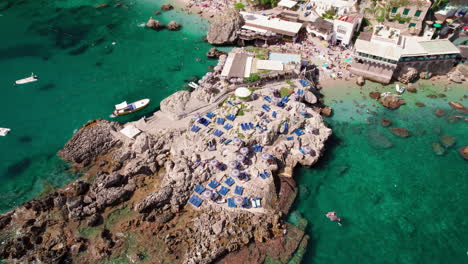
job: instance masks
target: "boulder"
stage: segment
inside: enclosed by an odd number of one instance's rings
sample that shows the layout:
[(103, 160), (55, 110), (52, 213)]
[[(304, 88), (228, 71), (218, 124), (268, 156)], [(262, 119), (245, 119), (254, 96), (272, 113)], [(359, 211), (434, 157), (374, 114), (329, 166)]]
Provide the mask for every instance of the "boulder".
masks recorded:
[(160, 103), (160, 108), (161, 112), (162, 112), (172, 117), (172, 118), (177, 120), (183, 117), (184, 117), (186, 109), (185, 110), (186, 105), (190, 98), (190, 92), (186, 91), (180, 91), (171, 95), (165, 99)]
[(468, 160), (468, 146), (463, 146), (459, 148), (458, 151), (461, 156), (466, 160)]
[(381, 125), (385, 127), (387, 127), (391, 125), (393, 123), (391, 121), (386, 119), (382, 119), (381, 121)]
[(411, 93), (416, 93), (417, 91), (417, 90), (413, 84), (408, 84), (408, 86), (406, 90)]
[(410, 136), (410, 131), (406, 129), (402, 128), (390, 128), (390, 131), (395, 135), (399, 137), (406, 138)]
[(369, 95), (370, 98), (377, 100), (380, 98), (381, 94), (380, 92), (370, 92)]
[(356, 84), (360, 86), (363, 86), (365, 84), (365, 80), (362, 76), (358, 76), (356, 80)]
[(244, 24), (244, 20), (242, 15), (237, 10), (233, 9), (228, 9), (221, 15), (215, 18), (215, 20), (211, 24), (207, 36), (207, 41), (211, 44), (221, 45), (226, 44), (232, 44), (238, 39), (237, 32)]
[(93, 227), (98, 225), (102, 223), (103, 221), (103, 219), (101, 215), (96, 213), (96, 214), (91, 215), (87, 220), (87, 224), (89, 227)]
[(317, 97), (310, 91), (305, 91), (304, 95), (304, 99), (307, 103), (312, 104), (318, 103), (317, 102)]
[(442, 145), (446, 148), (450, 148), (451, 147), (456, 143), (456, 139), (454, 137), (446, 135), (442, 135), (444, 136), (441, 136), (440, 141)]
[(227, 53), (225, 52), (224, 52), (215, 48), (211, 48), (207, 53), (207, 55), (206, 53), (207, 58), (217, 59), (218, 58), (222, 55), (224, 55)]
[(222, 219), (218, 221), (214, 224), (213, 223), (212, 229), (215, 235), (218, 235), (222, 233), (224, 227), (225, 221), (226, 220)]
[(389, 94), (385, 96), (380, 98), (379, 101), (382, 105), (389, 109), (393, 109), (392, 110), (396, 109), (401, 105), (406, 104), (404, 103), (406, 102), (397, 95), (393, 94)]
[(165, 27), (160, 21), (156, 20), (151, 17), (150, 17), (147, 23), (146, 24), (147, 27), (155, 30), (159, 30)]
[(465, 79), (462, 73), (457, 70), (456, 70), (447, 74), (448, 79), (453, 82), (456, 83), (463, 83), (463, 82)]
[(173, 190), (171, 186), (166, 186), (155, 192), (146, 197), (143, 201), (139, 202), (136, 206), (136, 210), (139, 212), (143, 212), (154, 208), (158, 208), (169, 202), (170, 197), (171, 198)]
[(144, 152), (149, 149), (149, 141), (148, 137), (145, 133), (141, 133), (141, 134), (137, 136), (132, 146), (132, 150), (135, 152), (140, 154)]
[(165, 11), (169, 11), (173, 9), (174, 7), (170, 4), (165, 4), (161, 6), (161, 10)]
[(331, 116), (332, 114), (332, 108), (330, 106), (326, 106), (321, 109), (321, 114), (327, 117)]
[(78, 181), (74, 183), (75, 193), (76, 196), (85, 194), (88, 190), (89, 188), (89, 184), (81, 180), (78, 180)]
[(421, 72), (419, 75), (420, 78), (423, 79), (430, 79), (432, 77), (432, 73), (428, 72)]
[(170, 30), (175, 31), (180, 29), (181, 27), (182, 26), (175, 21), (172, 21), (168, 23), (167, 28)]
[(437, 117), (441, 117), (445, 115), (445, 111), (441, 109), (436, 109), (434, 112), (434, 113)]
[(458, 102), (451, 101), (450, 100), (449, 105), (458, 112), (466, 114), (468, 114), (468, 108), (467, 108), (462, 104)]
[(418, 72), (415, 68), (411, 67), (407, 67), (409, 68), (404, 69), (398, 78), (399, 81), (405, 84), (407, 84), (414, 81), (418, 76)]
[(420, 102), (415, 102), (415, 106), (416, 105), (419, 107), (425, 107), (425, 104)]
[(445, 148), (439, 143), (433, 143), (432, 145), (432, 149), (435, 154), (440, 156), (445, 154)]

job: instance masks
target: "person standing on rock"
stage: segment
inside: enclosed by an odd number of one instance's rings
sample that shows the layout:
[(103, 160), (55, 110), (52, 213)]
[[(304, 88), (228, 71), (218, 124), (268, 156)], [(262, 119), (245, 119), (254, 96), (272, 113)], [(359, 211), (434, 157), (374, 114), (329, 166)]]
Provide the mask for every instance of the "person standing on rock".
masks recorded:
[(337, 213), (333, 211), (332, 212), (328, 212), (326, 215), (326, 217), (330, 219), (330, 221), (336, 221), (340, 227), (342, 226), (341, 222), (341, 218), (337, 216)]

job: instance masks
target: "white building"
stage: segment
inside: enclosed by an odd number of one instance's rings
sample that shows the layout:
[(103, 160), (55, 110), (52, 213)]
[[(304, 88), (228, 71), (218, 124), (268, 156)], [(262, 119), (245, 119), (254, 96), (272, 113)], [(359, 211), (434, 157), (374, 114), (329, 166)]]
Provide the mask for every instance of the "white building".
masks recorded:
[(351, 15), (344, 15), (340, 16), (334, 20), (333, 25), (333, 30), (335, 33), (335, 39), (336, 43), (347, 46), (352, 43), (352, 39), (355, 33), (359, 31), (362, 22), (363, 16), (359, 14), (353, 14)]
[(317, 13), (320, 15), (331, 9), (335, 10), (336, 14), (341, 15), (347, 14), (356, 11), (355, 7), (357, 2), (357, 0), (311, 0), (310, 3)]
[(260, 32), (266, 32), (264, 31), (272, 32), (284, 36), (291, 37), (294, 42), (298, 34), (303, 25), (302, 23), (293, 22), (267, 16), (261, 15), (245, 12), (240, 12), (243, 17), (245, 21), (243, 28), (246, 29), (255, 31)]

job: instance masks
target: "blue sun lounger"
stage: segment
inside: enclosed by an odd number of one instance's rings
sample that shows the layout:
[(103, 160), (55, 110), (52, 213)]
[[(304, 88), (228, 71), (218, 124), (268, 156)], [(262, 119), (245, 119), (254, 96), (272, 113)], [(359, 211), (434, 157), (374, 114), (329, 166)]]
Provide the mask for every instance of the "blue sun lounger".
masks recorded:
[(235, 182), (233, 178), (232, 177), (228, 177), (230, 178), (226, 179), (225, 183), (229, 186), (232, 186)]
[(275, 118), (276, 118), (277, 114), (277, 112), (275, 111), (272, 112), (272, 117)]
[(286, 140), (293, 140), (295, 138), (292, 136), (288, 137), (287, 136)]
[(211, 122), (204, 118), (200, 118), (198, 121), (199, 123), (205, 126), (208, 126)]
[(236, 117), (236, 115), (232, 114), (230, 114), (225, 118), (231, 121), (235, 121), (234, 120)]
[(217, 120), (217, 124), (222, 125), (224, 124), (225, 120), (224, 118), (218, 117)]
[(308, 86), (309, 85), (308, 81), (302, 79), (298, 81), (300, 82), (300, 84), (304, 87)]
[(259, 172), (258, 174), (262, 179), (266, 179), (266, 177), (263, 173)]
[(216, 129), (213, 134), (214, 135), (218, 137), (220, 137), (223, 133), (221, 130), (217, 129)]
[(227, 199), (228, 207), (232, 207), (233, 208), (237, 207), (235, 203), (233, 198), (229, 198)]
[(297, 129), (293, 132), (298, 136), (300, 136), (304, 134), (304, 131), (300, 129)]
[(200, 184), (196, 186), (194, 190), (196, 193), (200, 194), (206, 189), (201, 185)]
[(234, 193), (238, 195), (242, 195), (243, 191), (243, 187), (239, 186), (236, 186), (235, 189)]
[(266, 105), (262, 105), (262, 107), (266, 112), (267, 110), (267, 112), (271, 110), (271, 108), (270, 107)]
[(286, 104), (282, 102), (278, 102), (277, 105), (278, 107), (283, 108), (285, 105)]
[(218, 185), (219, 187), (219, 182), (215, 181), (217, 180), (212, 180), (208, 185), (210, 188), (215, 189)]
[(230, 189), (224, 186), (222, 186), (219, 191), (220, 194), (224, 196), (226, 195), (229, 190)]
[(231, 124), (227, 123), (226, 126), (225, 124), (223, 128), (226, 130), (230, 130), (233, 126)]
[(206, 118), (207, 117), (211, 119), (216, 115), (212, 112), (209, 112), (206, 114)]
[(287, 96), (284, 96), (281, 101), (281, 102), (286, 103), (290, 100), (289, 99)]
[(243, 208), (247, 208), (251, 207), (251, 205), (250, 201), (248, 197), (244, 197), (244, 204), (242, 206)]
[(257, 144), (253, 146), (254, 153), (255, 152), (261, 152), (263, 148), (261, 145)]
[(203, 202), (203, 200), (201, 198), (194, 194), (194, 195), (191, 196), (191, 197), (188, 201), (193, 205), (196, 207), (199, 207)]
[(232, 106), (235, 106), (231, 101), (227, 101), (228, 104)]
[(270, 174), (266, 171), (264, 171), (265, 178), (266, 177), (270, 177)]
[(271, 97), (267, 96), (264, 96), (264, 100), (270, 103), (272, 102), (272, 101)]
[(254, 129), (254, 127), (253, 123), (249, 122), (248, 125), (250, 129)]
[(246, 130), (246, 127), (244, 123), (241, 123), (240, 125), (242, 130)]
[(301, 96), (302, 95), (304, 95), (304, 90), (302, 89), (298, 89), (297, 94)]
[(191, 131), (196, 133), (197, 132), (200, 130), (200, 127), (195, 125), (193, 125), (191, 129)]

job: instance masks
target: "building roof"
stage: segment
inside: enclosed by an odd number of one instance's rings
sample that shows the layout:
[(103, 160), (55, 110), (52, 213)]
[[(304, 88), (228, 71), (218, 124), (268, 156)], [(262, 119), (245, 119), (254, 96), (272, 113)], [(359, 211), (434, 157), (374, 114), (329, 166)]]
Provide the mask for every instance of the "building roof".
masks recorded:
[(257, 69), (262, 70), (269, 70), (282, 71), (283, 69), (283, 65), (282, 61), (276, 60), (257, 60), (256, 65)]
[(320, 32), (327, 33), (333, 30), (333, 23), (329, 21), (319, 17), (312, 22), (308, 22), (311, 23), (308, 25), (312, 28), (310, 29), (314, 29)]
[(235, 77), (240, 78), (241, 78), (245, 77), (246, 73), (246, 69), (248, 61), (249, 56), (245, 53), (229, 53), (222, 71), (220, 76), (225, 76), (229, 78)]
[(282, 6), (285, 7), (290, 8), (294, 7), (297, 3), (297, 2), (289, 0), (281, 0), (278, 4), (278, 6)]
[(245, 21), (245, 25), (271, 31), (277, 33), (284, 35), (291, 36), (295, 36), (299, 31), (302, 27), (302, 23), (299, 23), (282, 20), (277, 18), (273, 18), (266, 16), (245, 12), (239, 12), (242, 14)]
[(400, 59), (402, 50), (401, 47), (394, 45), (385, 45), (381, 43), (372, 42), (370, 41), (366, 41), (361, 39), (357, 39), (355, 43), (355, 47), (356, 51), (389, 59), (398, 61)]
[(336, 20), (345, 22), (353, 24), (360, 19), (361, 19), (364, 17), (360, 14), (346, 14), (348, 15), (343, 15), (338, 17)]
[(127, 126), (121, 130), (120, 129), (120, 133), (121, 133), (126, 136), (132, 139), (136, 136), (141, 133), (141, 131), (133, 125), (129, 125)]
[(460, 53), (460, 51), (450, 40), (446, 39), (439, 39), (437, 40), (436, 40), (419, 41), (418, 44), (422, 46), (422, 48), (426, 51), (427, 55), (432, 55), (449, 54)]

